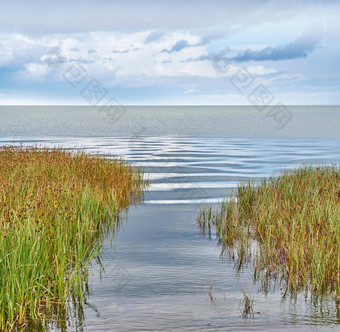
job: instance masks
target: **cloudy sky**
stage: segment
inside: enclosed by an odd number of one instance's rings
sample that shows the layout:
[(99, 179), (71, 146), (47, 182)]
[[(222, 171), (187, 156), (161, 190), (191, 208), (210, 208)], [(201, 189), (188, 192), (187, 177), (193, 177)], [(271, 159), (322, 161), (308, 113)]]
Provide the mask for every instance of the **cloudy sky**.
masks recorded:
[(11, 104), (77, 104), (100, 103), (112, 97), (124, 104), (197, 104), (220, 105), (249, 104), (249, 97), (259, 86), (276, 101), (286, 104), (340, 104), (340, 1), (273, 1), (171, 0), (132, 0), (34, 1), (0, 0), (0, 105)]

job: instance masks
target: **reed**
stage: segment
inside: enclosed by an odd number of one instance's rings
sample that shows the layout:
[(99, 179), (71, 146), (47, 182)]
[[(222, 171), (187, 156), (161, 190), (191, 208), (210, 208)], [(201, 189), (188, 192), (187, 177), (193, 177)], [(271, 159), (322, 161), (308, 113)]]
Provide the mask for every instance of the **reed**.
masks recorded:
[(33, 321), (44, 322), (50, 313), (65, 305), (71, 299), (76, 297), (78, 301), (84, 300), (84, 285), (88, 277), (88, 264), (99, 253), (103, 240), (103, 234), (109, 229), (114, 230), (119, 212), (138, 200), (142, 194), (145, 184), (142, 173), (134, 170), (121, 160), (110, 160), (88, 155), (83, 152), (72, 153), (61, 149), (28, 148), (8, 146), (0, 148), (0, 330), (10, 330), (20, 328)]
[(245, 318), (254, 318), (253, 304), (254, 302), (253, 298), (249, 295), (246, 294), (244, 288), (243, 291), (243, 298), (242, 305), (243, 303), (242, 317)]
[(236, 199), (226, 200), (213, 212), (210, 208), (201, 210), (198, 222), (203, 232), (208, 228), (216, 227), (217, 237), (224, 250), (227, 251), (239, 269), (246, 264), (251, 263), (254, 271), (254, 279), (262, 281), (264, 286), (271, 280), (283, 282), (287, 290), (295, 291), (302, 290), (325, 294), (334, 294), (338, 298), (340, 293), (340, 171), (338, 167), (306, 167), (297, 170), (283, 173), (281, 176), (257, 183), (250, 182), (246, 185), (240, 186), (235, 194)]

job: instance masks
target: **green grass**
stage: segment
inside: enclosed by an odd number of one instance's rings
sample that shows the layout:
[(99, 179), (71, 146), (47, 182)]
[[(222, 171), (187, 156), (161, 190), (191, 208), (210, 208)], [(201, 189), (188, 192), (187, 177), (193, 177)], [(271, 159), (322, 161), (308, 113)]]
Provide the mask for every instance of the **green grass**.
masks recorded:
[(0, 151), (0, 330), (10, 330), (19, 328), (33, 322), (44, 322), (52, 312), (61, 311), (69, 301), (82, 302), (84, 298), (89, 263), (100, 251), (105, 232), (115, 229), (118, 213), (139, 199), (145, 186), (141, 172), (132, 170), (130, 166), (119, 160), (107, 160), (80, 152), (74, 154), (58, 149), (49, 149), (2, 147)]
[(333, 294), (337, 300), (340, 295), (340, 169), (335, 167), (306, 167), (290, 172), (286, 172), (277, 178), (272, 178), (257, 184), (251, 182), (238, 188), (235, 199), (224, 201), (215, 211), (212, 207), (201, 210), (198, 222), (202, 231), (216, 227), (217, 237), (224, 250), (228, 251), (231, 257), (236, 263), (238, 269), (251, 262), (255, 279), (266, 283), (271, 280), (283, 282), (287, 290), (295, 291), (304, 290), (321, 294)]

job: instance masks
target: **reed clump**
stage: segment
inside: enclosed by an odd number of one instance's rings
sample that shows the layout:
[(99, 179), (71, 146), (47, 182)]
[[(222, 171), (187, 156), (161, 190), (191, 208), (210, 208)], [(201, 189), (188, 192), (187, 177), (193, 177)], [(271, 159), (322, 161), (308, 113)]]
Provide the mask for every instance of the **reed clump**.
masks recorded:
[(95, 156), (90, 156), (82, 152), (73, 153), (60, 149), (29, 148), (8, 146), (0, 149), (0, 330), (10, 330), (25, 326), (30, 321), (44, 321), (50, 311), (57, 306), (63, 306), (71, 298), (77, 297), (80, 302), (84, 297), (84, 283), (87, 279), (88, 264), (100, 251), (105, 230), (114, 229), (119, 212), (138, 200), (142, 194), (145, 185), (142, 174), (119, 160), (108, 160)]
[(258, 184), (250, 182), (246, 185), (240, 186), (235, 194), (236, 199), (225, 201), (214, 212), (210, 208), (201, 210), (198, 222), (202, 230), (215, 226), (219, 241), (223, 248), (227, 250), (239, 269), (246, 264), (252, 263), (255, 279), (259, 279), (266, 284), (269, 280), (282, 281), (287, 289), (292, 291), (303, 290), (320, 293), (333, 293), (338, 297), (340, 293), (340, 171), (338, 167), (306, 167), (297, 170), (286, 172), (276, 178), (265, 180)]

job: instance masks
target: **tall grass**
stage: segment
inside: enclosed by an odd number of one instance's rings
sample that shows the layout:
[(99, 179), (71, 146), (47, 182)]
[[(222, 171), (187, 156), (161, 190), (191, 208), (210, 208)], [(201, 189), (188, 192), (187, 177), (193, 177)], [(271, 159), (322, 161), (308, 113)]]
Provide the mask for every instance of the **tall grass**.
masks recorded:
[(265, 282), (272, 280), (281, 280), (291, 291), (304, 290), (320, 293), (333, 293), (337, 300), (340, 295), (340, 169), (335, 167), (306, 167), (290, 172), (286, 172), (277, 178), (266, 180), (257, 185), (251, 182), (238, 188), (235, 199), (223, 202), (215, 212), (211, 207), (201, 211), (198, 221), (202, 230), (215, 226), (220, 243), (230, 254), (240, 268), (246, 264), (251, 262), (253, 266), (255, 279), (260, 279)]
[(49, 149), (6, 147), (1, 147), (0, 152), (0, 330), (23, 327), (30, 321), (42, 322), (52, 312), (63, 306), (73, 297), (80, 301), (84, 300), (84, 283), (88, 279), (87, 267), (91, 259), (99, 253), (105, 229), (114, 228), (117, 220), (117, 214), (139, 198), (145, 185), (140, 172), (132, 170), (130, 166), (119, 160), (107, 160), (80, 152), (73, 154), (60, 149)]

